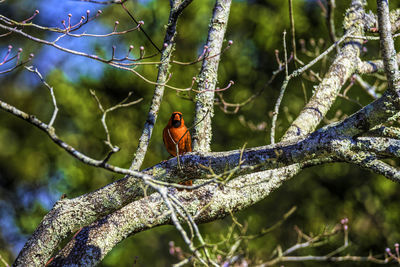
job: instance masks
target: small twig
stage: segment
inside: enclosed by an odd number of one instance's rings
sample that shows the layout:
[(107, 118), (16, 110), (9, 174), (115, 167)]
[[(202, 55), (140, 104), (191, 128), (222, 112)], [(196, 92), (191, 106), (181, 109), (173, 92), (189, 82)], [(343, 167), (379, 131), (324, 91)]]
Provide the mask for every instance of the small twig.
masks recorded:
[(239, 237), (243, 239), (252, 240), (261, 237), (271, 232), (279, 227), (292, 215), (293, 215), (297, 208), (298, 207), (294, 206), (287, 212), (283, 215), (282, 219), (275, 223), (271, 226), (263, 229), (257, 234), (252, 235), (244, 236)]
[(5, 260), (0, 253), (0, 260), (6, 267), (10, 267), (10, 266)]
[(173, 143), (175, 145), (175, 149), (177, 157), (177, 161), (179, 170), (183, 169), (181, 167), (179, 153), (179, 141), (186, 135), (187, 131), (183, 134), (181, 138), (176, 142), (174, 140), (171, 134), (169, 129), (167, 129), (168, 134), (170, 139)]
[(114, 153), (119, 151), (119, 147), (115, 146), (112, 144), (110, 135), (106, 121), (106, 119), (107, 113), (116, 110), (116, 109), (128, 107), (138, 103), (142, 101), (143, 99), (144, 98), (137, 99), (137, 100), (126, 103), (129, 99), (133, 92), (129, 92), (127, 97), (124, 99), (119, 103), (107, 109), (104, 109), (101, 103), (94, 90), (90, 90), (91, 95), (93, 96), (97, 103), (100, 110), (103, 114), (101, 120), (104, 129), (106, 134), (106, 142), (105, 140), (106, 145), (110, 147), (111, 150), (109, 154), (107, 155), (106, 159), (110, 157), (111, 156), (111, 152)]
[(34, 14), (30, 17), (20, 23), (24, 24), (29, 21), (30, 21), (34, 18), (39, 14), (39, 10), (35, 10)]
[(170, 62), (179, 65), (192, 65), (201, 62), (205, 59), (206, 60), (208, 60), (223, 54), (226, 51), (230, 48), (234, 41), (230, 40), (229, 39), (228, 44), (221, 52), (212, 55), (208, 55), (208, 53), (205, 53), (210, 49), (206, 46), (205, 45), (202, 54), (195, 60), (191, 62), (183, 62), (175, 60), (173, 60)]
[(46, 133), (50, 138), (51, 140), (70, 154), (75, 158), (88, 165), (96, 167), (100, 167), (110, 171), (116, 173), (127, 175), (145, 180), (152, 180), (151, 176), (143, 173), (128, 169), (121, 168), (107, 163), (104, 163), (103, 160), (96, 160), (80, 152), (59, 138), (55, 132), (54, 128), (49, 128), (48, 125), (41, 121), (37, 118), (22, 111), (11, 105), (0, 100), (0, 108), (12, 114), (17, 117), (26, 121), (30, 123)]
[(295, 61), (293, 62), (296, 62), (297, 56), (296, 45), (295, 30), (295, 26), (293, 10), (293, 5), (292, 0), (289, 0), (289, 12), (290, 20), (291, 34), (293, 54)]
[[(240, 108), (246, 105), (256, 99), (263, 92), (270, 86), (277, 76), (277, 75), (281, 73), (284, 69), (281, 65), (279, 68), (272, 73), (272, 75), (268, 81), (263, 85), (261, 89), (260, 89), (255, 93), (251, 96), (245, 100), (239, 103), (230, 103), (226, 101), (225, 100), (222, 93), (220, 92), (217, 94), (221, 102), (219, 103), (220, 109), (224, 112), (228, 114), (234, 114), (238, 112)], [(234, 110), (232, 111), (227, 109), (230, 108)]]
[(230, 209), (228, 209), (229, 212), (232, 220), (234, 224), (238, 226), (239, 228), (243, 228), (243, 225), (240, 223), (238, 221), (234, 215), (232, 210)]
[[(208, 262), (212, 262), (208, 251), (206, 247), (206, 244), (198, 228), (198, 227), (190, 213), (187, 210), (179, 201), (179, 200), (174, 197), (175, 196), (169, 195), (170, 198), (178, 207), (184, 211), (185, 215), (185, 217), (189, 220), (190, 224), (193, 228), (196, 236), (200, 243), (200, 245), (203, 250), (205, 255)], [(214, 266), (218, 266), (214, 261), (213, 264)]]
[(147, 39), (149, 40), (153, 47), (155, 47), (158, 52), (161, 53), (162, 53), (161, 48), (160, 50), (156, 44), (155, 44), (151, 38), (145, 31), (141, 26), (142, 24), (139, 23), (134, 17), (129, 10), (125, 7), (124, 2), (120, 2), (120, 3), (122, 7), (129, 16), (139, 27)]
[(332, 45), (317, 57), (315, 58), (306, 65), (296, 70), (286, 77), (282, 84), (279, 96), (275, 105), (271, 126), (271, 139), (270, 137), (271, 144), (275, 144), (275, 133), (276, 123), (279, 112), (279, 108), (285, 92), (287, 86), (290, 80), (291, 79), (300, 75), (304, 72), (306, 71), (329, 53), (337, 46), (349, 36), (350, 36), (352, 32), (348, 30), (348, 32)]
[(375, 85), (371, 85), (361, 78), (361, 76), (356, 74), (355, 76), (356, 80), (361, 87), (374, 99), (378, 99), (379, 97), (377, 93), (376, 94), (377, 89)]
[(287, 55), (286, 38), (286, 30), (284, 30), (283, 35), (283, 41), (284, 55), (285, 63), (284, 61), (285, 65), (285, 76), (287, 79), (288, 75), (288, 59)]
[(48, 89), (50, 93), (52, 100), (54, 108), (52, 116), (50, 122), (48, 123), (48, 127), (49, 129), (53, 127), (54, 122), (57, 116), (59, 110), (57, 105), (56, 98), (55, 96), (53, 87), (52, 87), (46, 82), (41, 74), (38, 70), (39, 69), (32, 67), (34, 66), (30, 66), (26, 67), (25, 65), (25, 69), (37, 75), (41, 81)]
[[(92, 34), (86, 33), (76, 34), (72, 34), (69, 32), (66, 33), (66, 36), (77, 37), (75, 38), (86, 37), (98, 37), (96, 38), (107, 37), (117, 35), (122, 35), (140, 29), (141, 25), (145, 24), (144, 23), (143, 21), (139, 21), (139, 24), (135, 27), (122, 31), (115, 31), (115, 27), (114, 30), (112, 32), (105, 34)], [(55, 42), (57, 41), (52, 41)]]
[[(294, 18), (293, 5), (292, 0), (289, 0), (289, 12), (290, 22), (292, 45), (294, 61), (293, 60), (295, 68), (297, 69), (297, 62), (299, 62), (303, 65), (302, 63), (297, 57), (296, 41), (295, 34), (295, 23)], [(304, 82), (302, 81), (301, 82), (302, 90), (303, 92), (305, 104), (307, 101), (307, 94)]]
[(4, 57), (2, 61), (0, 62), (0, 66), (1, 66), (15, 59), (16, 59), (16, 62), (14, 66), (8, 69), (1, 71), (0, 70), (0, 74), (3, 74), (8, 73), (14, 70), (19, 67), (24, 65), (33, 59), (34, 55), (35, 54), (30, 54), (28, 59), (20, 62), (20, 58), (23, 51), (23, 49), (21, 48), (19, 48), (17, 54), (11, 57), (9, 57), (11, 53), (13, 47), (10, 45), (9, 44), (7, 52)]
[(330, 38), (333, 43), (337, 41), (337, 37), (335, 31), (335, 27), (334, 14), (336, 7), (335, 0), (327, 0), (327, 14), (326, 18), (328, 26)]
[(175, 227), (180, 233), (184, 241), (189, 248), (199, 261), (203, 264), (207, 266), (208, 265), (206, 261), (203, 260), (198, 250), (195, 248), (193, 243), (187, 235), (186, 231), (183, 228), (181, 224), (178, 219), (173, 206), (168, 196), (167, 190), (168, 189), (164, 187), (160, 187), (152, 186), (156, 189), (163, 199), (163, 200), (167, 207), (171, 212), (171, 219)]

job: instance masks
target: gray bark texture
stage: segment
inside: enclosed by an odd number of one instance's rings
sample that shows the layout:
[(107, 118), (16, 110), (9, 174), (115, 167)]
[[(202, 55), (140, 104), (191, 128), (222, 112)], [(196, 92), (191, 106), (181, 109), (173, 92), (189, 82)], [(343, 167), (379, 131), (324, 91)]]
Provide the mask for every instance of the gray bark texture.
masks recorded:
[[(197, 224), (213, 221), (244, 209), (265, 198), (275, 189), (307, 167), (330, 162), (349, 162), (383, 175), (396, 182), (400, 182), (400, 172), (380, 159), (400, 156), (400, 131), (396, 128), (382, 126), (382, 123), (398, 118), (400, 109), (399, 97), (400, 83), (397, 63), (399, 58), (394, 49), (388, 1), (378, 0), (378, 18), (382, 51), (382, 60), (364, 62), (359, 58), (365, 29), (371, 24), (364, 10), (364, 0), (353, 0), (345, 15), (343, 26), (346, 32), (351, 33), (342, 45), (339, 52), (311, 98), (279, 142), (275, 144), (246, 149), (220, 152), (211, 152), (212, 125), (213, 109), (219, 59), (227, 26), (231, 0), (216, 0), (208, 34), (207, 44), (211, 58), (205, 57), (199, 74), (198, 93), (196, 97), (194, 147), (194, 152), (158, 164), (142, 171), (138, 171), (143, 161), (162, 99), (164, 88), (163, 83), (167, 80), (170, 58), (173, 51), (178, 16), (191, 1), (171, 1), (171, 13), (167, 29), (156, 88), (148, 116), (131, 169), (123, 169), (81, 155), (59, 139), (52, 128), (35, 118), (0, 100), (0, 108), (34, 125), (47, 133), (52, 140), (71, 154), (87, 164), (127, 175), (126, 177), (93, 192), (71, 199), (60, 199), (43, 219), (18, 256), (13, 266), (72, 266), (95, 266), (120, 242), (126, 238), (142, 231), (166, 224), (178, 225), (171, 214), (175, 214), (165, 196), (178, 201), (190, 220)], [(333, 104), (344, 84), (353, 75), (382, 71), (384, 68), (390, 88), (379, 98), (342, 121), (316, 129)], [(196, 181), (193, 189), (180, 191), (165, 183), (176, 183), (188, 179)], [(74, 232), (78, 232), (60, 250), (59, 245)], [(212, 180), (224, 181), (218, 185)]]
[(206, 46), (208, 50), (208, 54), (213, 56), (209, 58), (205, 57), (202, 66), (198, 79), (198, 93), (196, 97), (195, 118), (194, 123), (195, 125), (193, 137), (193, 150), (198, 151), (207, 152), (212, 151), (210, 147), (212, 136), (212, 118), (214, 114), (214, 99), (218, 73), (218, 68), (220, 60), (220, 55), (228, 22), (231, 4), (231, 0), (217, 0), (214, 7), (213, 14), (210, 24)]

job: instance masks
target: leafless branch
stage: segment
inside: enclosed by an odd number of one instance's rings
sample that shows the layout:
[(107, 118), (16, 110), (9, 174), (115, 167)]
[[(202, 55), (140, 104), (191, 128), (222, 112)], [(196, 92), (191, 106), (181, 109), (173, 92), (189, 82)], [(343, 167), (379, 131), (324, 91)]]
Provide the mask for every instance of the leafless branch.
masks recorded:
[(300, 75), (304, 72), (306, 71), (323, 58), (328, 54), (337, 46), (347, 38), (351, 35), (351, 32), (347, 32), (345, 35), (340, 38), (337, 42), (332, 45), (317, 57), (311, 61), (306, 65), (296, 70), (286, 77), (282, 84), (282, 85), (279, 96), (275, 105), (272, 121), (271, 128), (271, 144), (275, 144), (275, 132), (277, 117), (279, 115), (279, 111), (280, 105), (289, 82), (291, 79)]
[(110, 134), (107, 126), (106, 119), (107, 113), (115, 110), (121, 108), (129, 107), (138, 103), (142, 101), (144, 99), (142, 98), (126, 103), (129, 99), (133, 92), (129, 92), (128, 96), (119, 103), (107, 109), (104, 109), (101, 103), (94, 90), (90, 90), (91, 95), (93, 96), (97, 103), (100, 110), (103, 114), (101, 120), (104, 129), (106, 134), (106, 139), (105, 144), (110, 148), (113, 153), (118, 152), (120, 149), (116, 146), (112, 144)]
[[(164, 88), (167, 87), (166, 84), (170, 76), (168, 71), (170, 64), (171, 58), (175, 45), (176, 27), (179, 16), (185, 7), (190, 4), (192, 0), (185, 0), (183, 3), (177, 0), (172, 1), (169, 20), (167, 30), (164, 39), (164, 46), (161, 55), (161, 63), (159, 67), (157, 78), (157, 83), (152, 83), (156, 85), (152, 100), (145, 124), (141, 135), (136, 153), (130, 168), (134, 170), (139, 170), (143, 162), (152, 134), (153, 130), (158, 114), (164, 92)], [(191, 87), (187, 89), (191, 91)]]
[(29, 66), (24, 68), (31, 72), (32, 72), (38, 76), (41, 81), (48, 89), (50, 93), (52, 100), (54, 108), (54, 109), (50, 122), (49, 122), (47, 127), (51, 129), (53, 125), (57, 115), (58, 111), (59, 110), (57, 106), (56, 97), (55, 98), (53, 87), (52, 87), (46, 82), (41, 74), (37, 69), (32, 66)]

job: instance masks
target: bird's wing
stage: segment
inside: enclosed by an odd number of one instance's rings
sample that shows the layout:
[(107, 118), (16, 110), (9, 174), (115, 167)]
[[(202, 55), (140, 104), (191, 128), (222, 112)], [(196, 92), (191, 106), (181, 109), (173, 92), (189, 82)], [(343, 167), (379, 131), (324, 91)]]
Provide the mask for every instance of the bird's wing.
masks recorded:
[(189, 131), (185, 134), (188, 135), (184, 138), (185, 140), (185, 152), (192, 152), (192, 145), (190, 132)]
[(163, 142), (166, 147), (167, 147), (167, 133), (168, 135), (167, 131), (167, 127), (165, 127), (163, 131)]

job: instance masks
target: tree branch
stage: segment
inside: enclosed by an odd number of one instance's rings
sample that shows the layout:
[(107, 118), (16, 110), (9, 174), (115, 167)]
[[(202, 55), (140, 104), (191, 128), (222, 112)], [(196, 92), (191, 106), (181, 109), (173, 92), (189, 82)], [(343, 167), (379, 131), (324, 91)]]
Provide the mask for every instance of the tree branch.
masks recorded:
[(212, 125), (211, 121), (214, 114), (214, 103), (215, 91), (218, 74), (218, 69), (222, 47), (228, 22), (231, 4), (232, 0), (216, 0), (210, 25), (206, 46), (208, 50), (207, 53), (218, 55), (216, 57), (210, 58), (205, 57), (203, 61), (198, 80), (198, 92), (196, 98), (195, 117), (194, 122), (195, 126), (192, 138), (194, 151), (200, 151), (207, 152), (211, 150), (210, 147), (212, 135)]
[(389, 90), (399, 98), (400, 94), (400, 77), (394, 43), (391, 31), (391, 25), (389, 15), (389, 1), (381, 0), (377, 0), (378, 14), (378, 20), (381, 49), (385, 70), (386, 75), (388, 79), (388, 86)]
[[(344, 44), (340, 52), (329, 69), (323, 80), (316, 89), (314, 94), (308, 103), (303, 109), (297, 118), (293, 122), (284, 135), (283, 139), (295, 138), (303, 136), (311, 132), (316, 128), (328, 111), (335, 100), (340, 90), (346, 81), (354, 72), (356, 68), (356, 64), (360, 53), (361, 43), (355, 39), (349, 37), (344, 42)], [(363, 9), (363, 0), (353, 0), (350, 8), (347, 10), (343, 26), (346, 33), (350, 32), (353, 34), (363, 36), (364, 32), (364, 22), (363, 18), (365, 13)]]
[(174, 50), (175, 44), (174, 39), (176, 35), (176, 27), (179, 16), (185, 7), (190, 4), (193, 0), (187, 0), (181, 3), (177, 0), (173, 0), (172, 4), (166, 34), (164, 40), (164, 47), (161, 56), (161, 63), (158, 71), (157, 82), (147, 117), (134, 158), (130, 168), (134, 170), (139, 170), (145, 157), (147, 150), (157, 118), (164, 92), (165, 84), (169, 80), (168, 70), (170, 66), (171, 57)]

